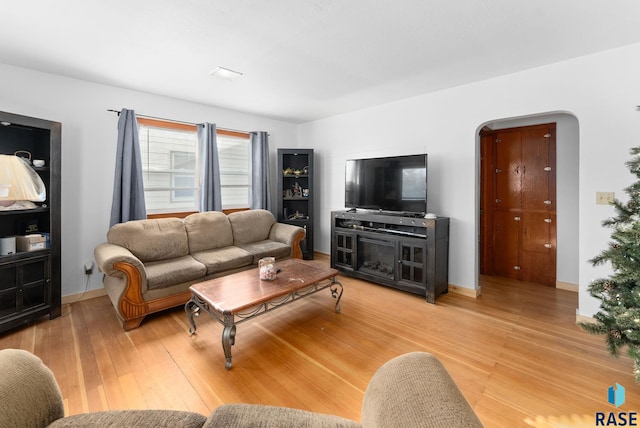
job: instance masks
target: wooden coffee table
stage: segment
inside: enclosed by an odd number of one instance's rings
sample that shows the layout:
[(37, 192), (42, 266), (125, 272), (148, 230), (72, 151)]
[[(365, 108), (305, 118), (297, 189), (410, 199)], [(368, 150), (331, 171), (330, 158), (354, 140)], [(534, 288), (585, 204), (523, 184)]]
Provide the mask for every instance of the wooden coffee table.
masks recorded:
[(195, 335), (196, 329), (195, 317), (203, 310), (209, 313), (224, 326), (222, 334), (222, 345), (226, 359), (225, 367), (228, 371), (232, 366), (231, 347), (235, 343), (236, 325), (299, 299), (313, 294), (326, 288), (330, 289), (332, 297), (336, 299), (335, 310), (339, 314), (343, 286), (336, 278), (338, 271), (326, 266), (321, 262), (296, 259), (288, 259), (275, 264), (281, 270), (274, 281), (260, 280), (257, 268), (236, 273), (195, 284), (190, 287), (192, 295), (191, 300), (184, 305), (191, 327), (188, 332)]

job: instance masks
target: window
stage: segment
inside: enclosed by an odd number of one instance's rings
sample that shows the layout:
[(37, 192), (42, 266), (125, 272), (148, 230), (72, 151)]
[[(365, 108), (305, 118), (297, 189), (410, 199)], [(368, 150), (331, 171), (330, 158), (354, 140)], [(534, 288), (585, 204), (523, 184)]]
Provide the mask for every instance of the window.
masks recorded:
[(220, 168), (221, 190), (223, 209), (235, 208), (248, 208), (250, 200), (251, 178), (250, 146), (248, 136), (244, 137), (222, 134), (218, 131), (217, 140)]
[[(199, 211), (199, 158), (196, 126), (153, 119), (138, 118), (139, 136), (143, 167), (143, 176), (146, 206), (149, 214)], [(251, 188), (250, 150), (249, 135), (241, 132), (218, 130), (217, 138), (221, 180), (221, 193), (223, 209), (238, 208), (248, 208)]]
[(195, 170), (196, 172), (196, 157), (195, 152), (191, 152), (171, 151), (171, 185), (172, 189), (171, 200), (177, 202), (184, 202), (189, 201), (190, 203), (197, 198), (197, 184)]

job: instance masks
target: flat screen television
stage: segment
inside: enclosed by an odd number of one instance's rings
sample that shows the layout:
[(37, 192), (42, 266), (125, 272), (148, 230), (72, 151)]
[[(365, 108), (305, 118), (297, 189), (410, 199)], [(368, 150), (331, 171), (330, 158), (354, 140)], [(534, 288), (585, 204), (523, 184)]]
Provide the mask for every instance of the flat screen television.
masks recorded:
[(345, 207), (351, 208), (408, 213), (427, 213), (427, 154), (401, 156), (360, 159), (351, 159), (346, 161), (345, 176)]

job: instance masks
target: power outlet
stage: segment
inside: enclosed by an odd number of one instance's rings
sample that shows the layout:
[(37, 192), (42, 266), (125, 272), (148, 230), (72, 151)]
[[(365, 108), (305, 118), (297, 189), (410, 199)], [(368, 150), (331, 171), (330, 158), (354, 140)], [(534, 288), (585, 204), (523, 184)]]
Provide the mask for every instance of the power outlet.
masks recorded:
[(615, 196), (614, 192), (596, 192), (596, 204), (601, 205), (608, 205), (612, 203), (615, 197)]
[(93, 271), (93, 261), (86, 261), (84, 264), (84, 271), (86, 275), (91, 275)]

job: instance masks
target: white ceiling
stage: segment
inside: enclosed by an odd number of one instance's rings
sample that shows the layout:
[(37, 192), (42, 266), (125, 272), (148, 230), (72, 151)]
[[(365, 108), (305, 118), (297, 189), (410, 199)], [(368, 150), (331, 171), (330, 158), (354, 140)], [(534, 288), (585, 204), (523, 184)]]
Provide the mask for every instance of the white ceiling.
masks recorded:
[[(298, 123), (347, 112), (634, 43), (640, 42), (640, 0), (207, 0), (0, 0), (0, 62), (7, 64), (153, 93)], [(217, 65), (243, 72), (242, 78), (231, 82), (208, 75)]]

